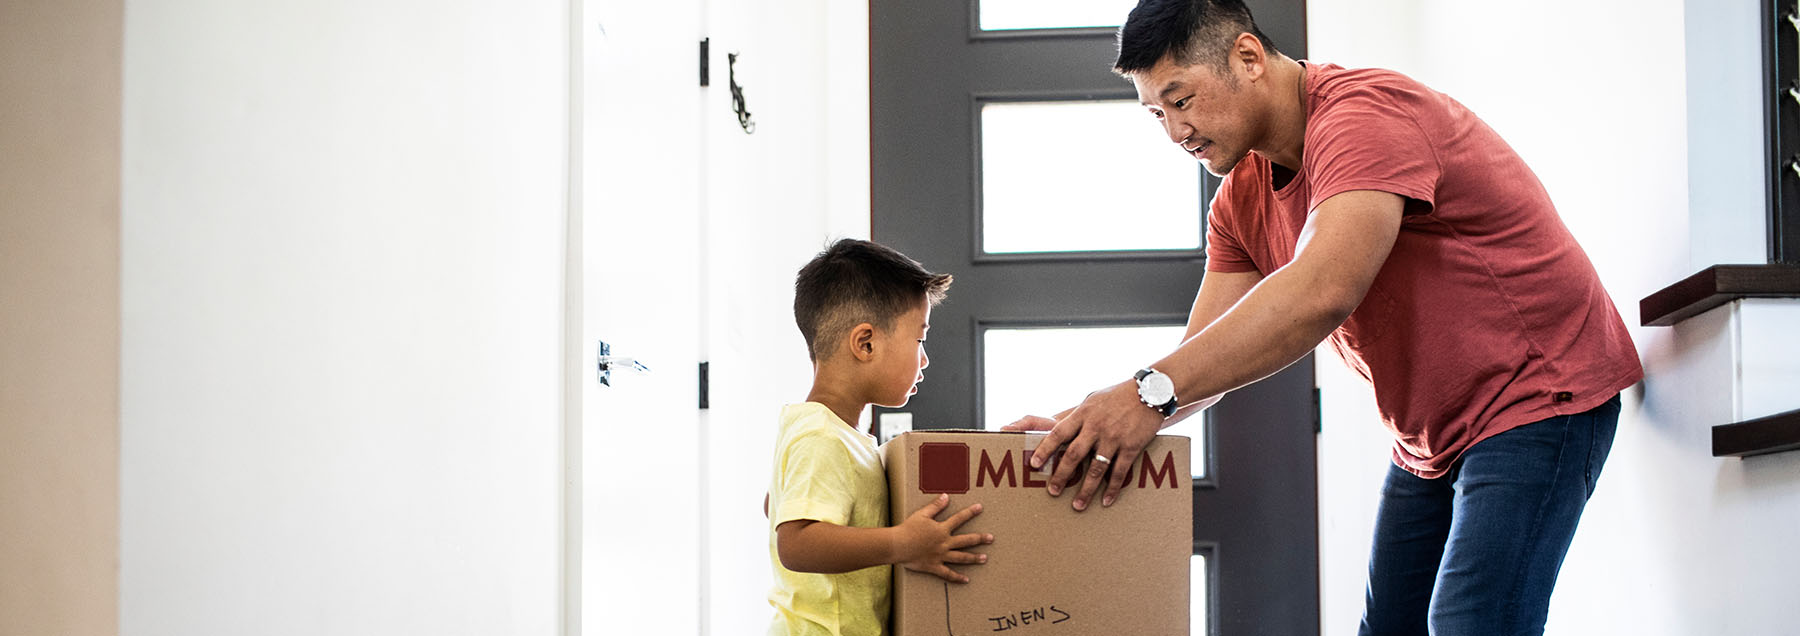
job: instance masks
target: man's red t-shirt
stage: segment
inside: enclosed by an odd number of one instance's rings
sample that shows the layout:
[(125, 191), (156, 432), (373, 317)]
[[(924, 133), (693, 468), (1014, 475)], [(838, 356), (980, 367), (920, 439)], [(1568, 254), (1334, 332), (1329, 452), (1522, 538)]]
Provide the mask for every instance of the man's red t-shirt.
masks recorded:
[(1522, 160), (1494, 131), (1458, 102), (1397, 72), (1308, 64), (1305, 82), (1307, 117), (1301, 168), (1288, 184), (1275, 190), (1270, 161), (1253, 152), (1226, 178), (1212, 204), (1208, 233), (1208, 271), (1272, 273), (1293, 259), (1299, 234), (1311, 211), (1331, 196), (1353, 190), (1383, 190), (1409, 199), (1395, 246), (1361, 304), (1328, 339), (1345, 362), (1373, 385), (1380, 416), (1395, 435), (1394, 463), (1424, 478), (1440, 477), (1470, 445), (1512, 428), (1554, 416), (1583, 412), (1599, 405), (1644, 376), (1630, 336), (1590, 261), (1559, 217), (1544, 187)]

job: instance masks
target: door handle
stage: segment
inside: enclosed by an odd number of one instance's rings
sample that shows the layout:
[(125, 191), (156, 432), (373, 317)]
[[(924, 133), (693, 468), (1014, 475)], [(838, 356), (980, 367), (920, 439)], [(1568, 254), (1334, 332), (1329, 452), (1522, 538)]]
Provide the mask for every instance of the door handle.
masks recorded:
[(600, 384), (606, 386), (611, 386), (611, 375), (614, 370), (642, 373), (650, 372), (649, 368), (631, 357), (611, 355), (611, 346), (603, 341), (598, 341), (597, 350), (597, 377)]

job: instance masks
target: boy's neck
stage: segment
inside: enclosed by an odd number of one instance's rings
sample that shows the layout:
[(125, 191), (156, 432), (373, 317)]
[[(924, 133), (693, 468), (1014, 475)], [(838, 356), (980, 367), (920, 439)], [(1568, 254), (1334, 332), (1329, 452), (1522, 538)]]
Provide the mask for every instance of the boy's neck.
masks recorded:
[(868, 403), (842, 393), (816, 380), (806, 400), (824, 405), (849, 427), (860, 432), (859, 425), (862, 411), (867, 407)]

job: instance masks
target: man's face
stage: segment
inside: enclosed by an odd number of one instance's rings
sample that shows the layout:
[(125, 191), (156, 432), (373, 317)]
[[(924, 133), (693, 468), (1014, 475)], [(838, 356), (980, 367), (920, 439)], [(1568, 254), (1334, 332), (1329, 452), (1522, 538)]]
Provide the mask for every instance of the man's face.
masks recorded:
[(1209, 173), (1224, 177), (1250, 152), (1250, 140), (1254, 138), (1254, 119), (1248, 116), (1251, 95), (1242, 90), (1241, 83), (1230, 69), (1220, 69), (1205, 63), (1183, 66), (1167, 55), (1151, 68), (1132, 75), (1140, 101), (1163, 126), (1169, 139), (1202, 163)]

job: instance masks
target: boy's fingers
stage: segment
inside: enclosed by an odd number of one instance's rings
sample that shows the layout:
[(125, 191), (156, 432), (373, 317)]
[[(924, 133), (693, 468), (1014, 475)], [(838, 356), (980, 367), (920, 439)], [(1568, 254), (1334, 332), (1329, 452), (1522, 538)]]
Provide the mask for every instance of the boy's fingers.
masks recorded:
[(985, 563), (987, 559), (986, 555), (959, 551), (953, 551), (945, 554), (943, 561), (947, 563), (968, 564), (978, 564)]
[(948, 581), (959, 583), (967, 583), (969, 578), (941, 564), (939, 564), (933, 569), (933, 573), (942, 578)]
[(982, 508), (981, 504), (977, 503), (963, 509), (953, 514), (950, 518), (945, 521), (946, 527), (952, 530), (959, 527), (981, 512)]
[(979, 545), (992, 543), (993, 539), (993, 535), (989, 534), (973, 533), (953, 536), (947, 545), (953, 549), (960, 549)]
[(939, 494), (937, 498), (921, 507), (914, 515), (922, 514), (928, 518), (935, 519), (948, 505), (948, 494)]

